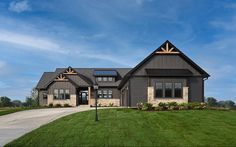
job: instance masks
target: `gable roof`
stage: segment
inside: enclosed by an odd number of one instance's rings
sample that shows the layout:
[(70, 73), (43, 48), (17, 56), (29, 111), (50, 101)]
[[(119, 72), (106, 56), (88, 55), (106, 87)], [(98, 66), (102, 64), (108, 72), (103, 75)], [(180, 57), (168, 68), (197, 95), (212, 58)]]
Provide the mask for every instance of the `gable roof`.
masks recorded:
[[(71, 74), (73, 75), (68, 74), (64, 74), (65, 77), (69, 79), (69, 81), (76, 85), (77, 86), (92, 86), (94, 82), (95, 84), (94, 70), (116, 70), (118, 74), (117, 75), (117, 79), (115, 82), (109, 83), (99, 83), (98, 82), (99, 86), (104, 87), (108, 86), (115, 87), (119, 86), (120, 83), (122, 79), (131, 69), (132, 68), (72, 68), (78, 74)], [(55, 78), (59, 75), (64, 73), (68, 68), (71, 68), (72, 67), (69, 67), (67, 68), (58, 68), (54, 71), (56, 72), (44, 72), (38, 83), (36, 87), (38, 89), (47, 89), (48, 86), (52, 83), (53, 83)]]
[(138, 64), (131, 70), (127, 73), (122, 81), (119, 86), (119, 88), (123, 86), (132, 74), (144, 64), (151, 58), (155, 55), (158, 54), (177, 54), (179, 55), (192, 66), (205, 78), (211, 77), (210, 76), (210, 75), (194, 62), (182, 52), (176, 47), (168, 40), (166, 40), (162, 45), (155, 50), (148, 56), (142, 61)]

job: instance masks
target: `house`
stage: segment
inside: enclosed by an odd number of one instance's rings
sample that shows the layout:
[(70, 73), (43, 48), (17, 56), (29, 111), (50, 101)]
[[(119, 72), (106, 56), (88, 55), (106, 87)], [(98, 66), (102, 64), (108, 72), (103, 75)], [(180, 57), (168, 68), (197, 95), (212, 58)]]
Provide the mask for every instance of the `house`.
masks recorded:
[(190, 59), (170, 42), (166, 41), (158, 48), (136, 66), (133, 68), (74, 68), (70, 67), (66, 68), (58, 68), (53, 72), (44, 72), (36, 87), (39, 92), (39, 101), (40, 105), (59, 104), (63, 105), (68, 104), (72, 106), (83, 105), (94, 105), (95, 103), (93, 86), (95, 83), (99, 85), (98, 93), (98, 103), (102, 105), (107, 105), (112, 104), (116, 106), (135, 106), (139, 102), (147, 102), (152, 103), (155, 105), (161, 102), (175, 102), (179, 103), (198, 102), (204, 102), (204, 82), (210, 75)]

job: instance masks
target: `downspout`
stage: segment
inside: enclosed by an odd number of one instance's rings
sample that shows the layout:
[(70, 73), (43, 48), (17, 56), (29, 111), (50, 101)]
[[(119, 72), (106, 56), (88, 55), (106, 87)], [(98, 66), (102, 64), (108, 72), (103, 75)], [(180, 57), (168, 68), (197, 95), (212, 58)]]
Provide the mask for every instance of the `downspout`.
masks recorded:
[(207, 77), (203, 78), (202, 92), (203, 98), (202, 102), (205, 102), (205, 94), (204, 96), (205, 92), (204, 94), (205, 87), (204, 89), (205, 85), (205, 81), (208, 80), (208, 77)]

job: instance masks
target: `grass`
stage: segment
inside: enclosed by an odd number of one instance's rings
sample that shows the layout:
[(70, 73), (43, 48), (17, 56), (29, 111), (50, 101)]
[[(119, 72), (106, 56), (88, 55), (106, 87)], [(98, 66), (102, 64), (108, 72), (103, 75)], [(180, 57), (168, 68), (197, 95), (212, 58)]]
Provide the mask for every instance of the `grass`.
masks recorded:
[(25, 110), (28, 110), (30, 108), (20, 107), (3, 107), (5, 108), (0, 108), (0, 116), (12, 113)]
[(37, 109), (46, 108), (44, 107), (0, 107), (0, 116), (10, 114), (10, 113), (14, 113), (20, 111), (29, 110), (33, 109)]
[(48, 146), (236, 146), (236, 111), (199, 110), (179, 111), (153, 112), (141, 111), (130, 109), (107, 109), (103, 110), (99, 110), (99, 122), (94, 122), (95, 111), (81, 112), (64, 117), (39, 128), (6, 145), (7, 146), (39, 146), (43, 147)]

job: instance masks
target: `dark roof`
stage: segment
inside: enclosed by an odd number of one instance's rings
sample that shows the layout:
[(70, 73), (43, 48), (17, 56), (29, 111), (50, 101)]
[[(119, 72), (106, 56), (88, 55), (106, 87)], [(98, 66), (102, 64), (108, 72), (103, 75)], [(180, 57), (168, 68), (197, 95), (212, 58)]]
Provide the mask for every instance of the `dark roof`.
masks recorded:
[(193, 74), (190, 70), (186, 69), (146, 69), (147, 75), (152, 76), (166, 76), (164, 77), (169, 76), (176, 76), (174, 77), (179, 76), (192, 76)]
[(166, 41), (159, 47), (155, 50), (148, 56), (142, 61), (126, 74), (124, 78), (119, 86), (120, 89), (127, 81), (134, 72), (145, 63), (152, 57), (156, 54), (157, 51), (161, 50), (161, 46), (162, 47), (167, 43), (173, 47), (174, 47), (175, 51), (179, 52), (180, 53), (179, 55), (186, 61), (191, 65), (201, 74), (202, 74), (203, 77), (208, 78), (210, 75), (195, 63), (182, 52), (169, 41), (168, 40)]
[(39, 81), (36, 87), (36, 88), (40, 89), (44, 89), (46, 84), (51, 81), (52, 77), (53, 78), (55, 74), (54, 72), (44, 72)]
[[(104, 87), (108, 86), (111, 87), (117, 87), (120, 83), (122, 79), (131, 69), (132, 68), (72, 68), (79, 74), (73, 75), (65, 75), (68, 79), (78, 86), (90, 86), (94, 84), (92, 83), (95, 83), (94, 71), (97, 70), (101, 71), (105, 70), (109, 71), (110, 70), (115, 70), (117, 73), (116, 81), (115, 82), (99, 83), (98, 82), (99, 86)], [(65, 72), (67, 68), (58, 68), (54, 71), (56, 72), (47, 72), (43, 73), (43, 74), (36, 87), (36, 88), (41, 89), (46, 89), (54, 80), (58, 75)]]

